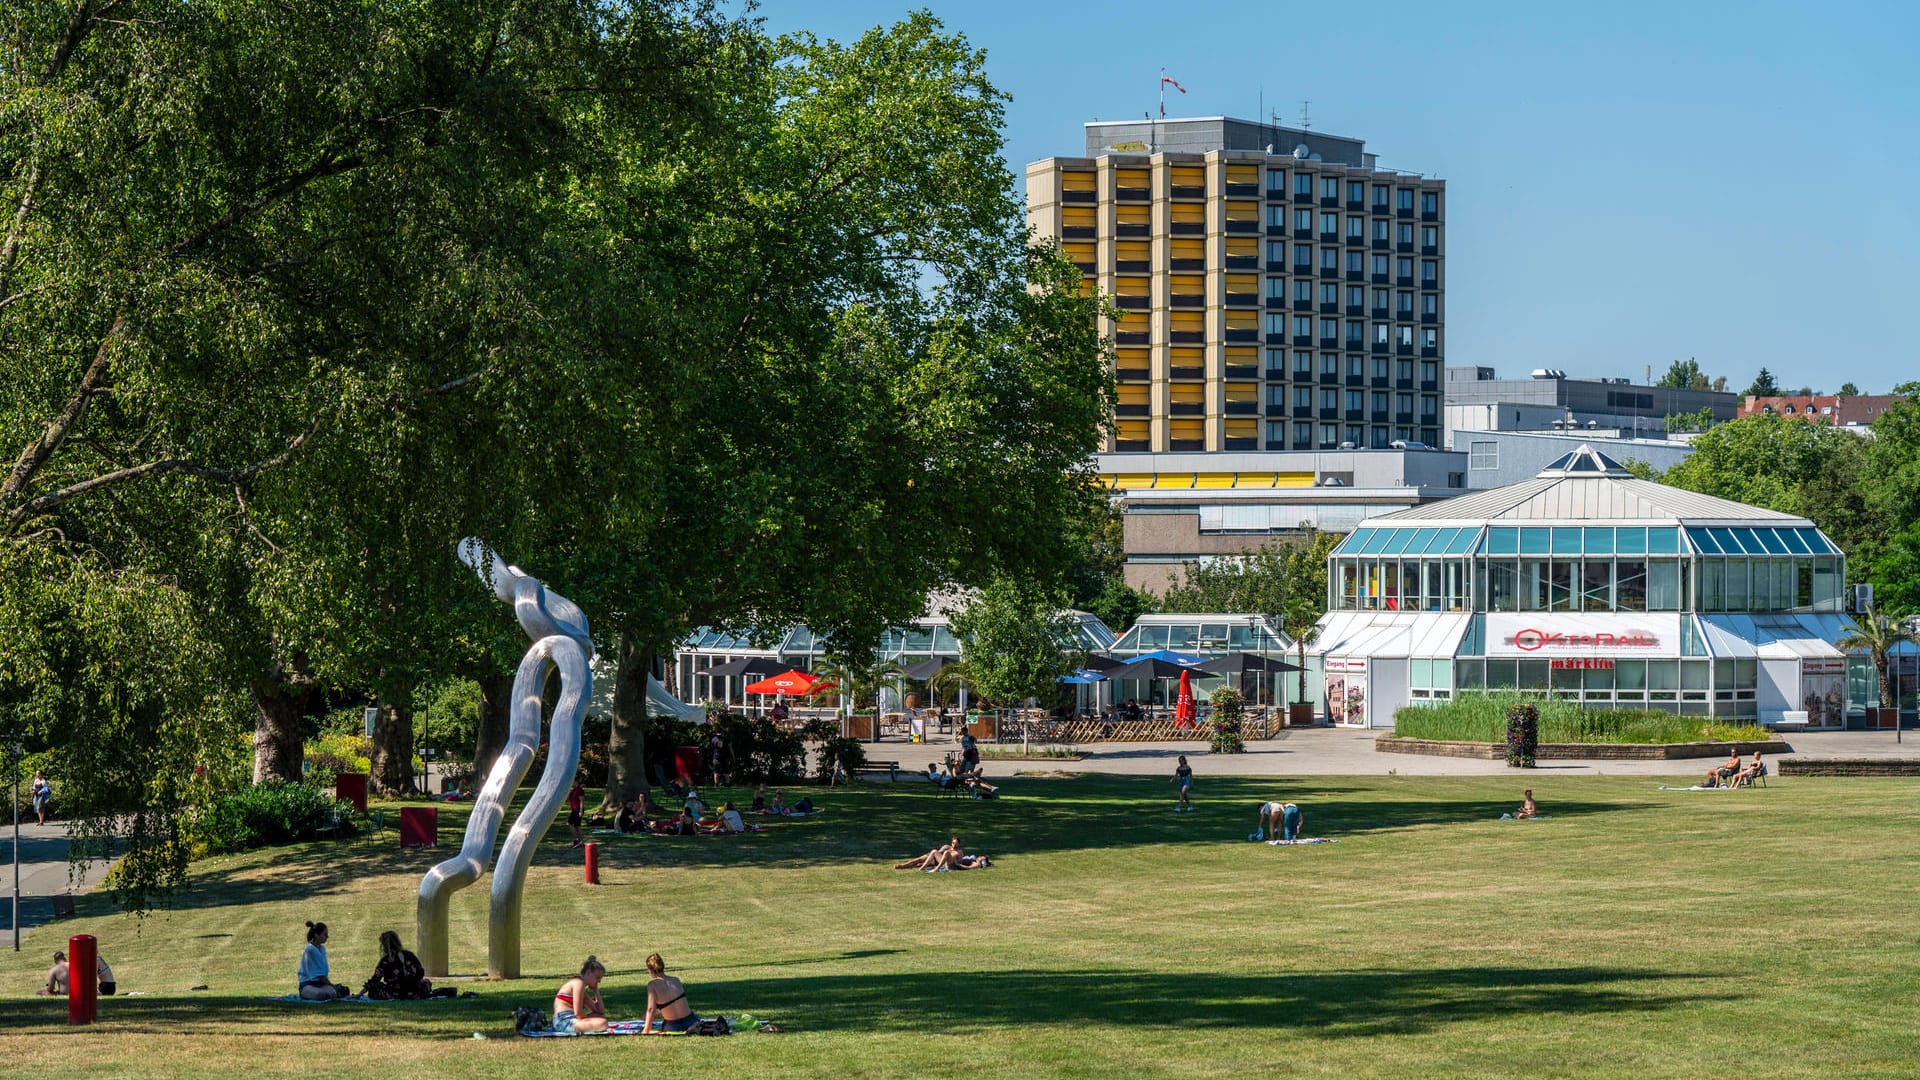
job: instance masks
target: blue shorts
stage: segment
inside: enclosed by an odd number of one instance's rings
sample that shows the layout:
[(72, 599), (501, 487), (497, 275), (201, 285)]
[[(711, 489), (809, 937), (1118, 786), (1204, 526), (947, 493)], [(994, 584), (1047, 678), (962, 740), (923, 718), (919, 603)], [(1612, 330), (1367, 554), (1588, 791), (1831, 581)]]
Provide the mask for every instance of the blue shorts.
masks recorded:
[(686, 1016), (676, 1020), (661, 1019), (659, 1022), (661, 1030), (678, 1033), (685, 1032), (698, 1023), (700, 1019), (697, 1014), (691, 1012)]
[(570, 1034), (574, 1032), (575, 1012), (568, 1010), (560, 1010), (555, 1013), (551, 1021), (550, 1030), (557, 1034)]

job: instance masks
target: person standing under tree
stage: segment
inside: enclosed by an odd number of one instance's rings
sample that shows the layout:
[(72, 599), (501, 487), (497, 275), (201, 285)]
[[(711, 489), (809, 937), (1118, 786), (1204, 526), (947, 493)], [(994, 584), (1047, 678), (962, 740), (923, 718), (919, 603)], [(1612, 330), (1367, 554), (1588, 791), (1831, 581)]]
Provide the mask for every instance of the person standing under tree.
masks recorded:
[(583, 783), (577, 776), (567, 796), (568, 816), (567, 823), (572, 839), (572, 847), (578, 848), (583, 846), (584, 840), (582, 829), (585, 794)]
[(1177, 784), (1179, 793), (1176, 812), (1190, 812), (1192, 808), (1189, 797), (1193, 778), (1193, 772), (1185, 756), (1180, 755), (1172, 780)]
[(40, 825), (45, 826), (51, 799), (51, 788), (43, 770), (36, 770), (31, 785), (31, 803)]

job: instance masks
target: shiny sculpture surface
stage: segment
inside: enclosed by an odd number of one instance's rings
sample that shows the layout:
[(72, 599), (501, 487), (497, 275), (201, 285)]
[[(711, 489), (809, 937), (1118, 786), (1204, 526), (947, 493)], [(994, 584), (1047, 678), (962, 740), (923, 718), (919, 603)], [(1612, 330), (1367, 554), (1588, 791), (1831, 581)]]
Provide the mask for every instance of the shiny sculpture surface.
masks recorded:
[(581, 719), (591, 694), (591, 646), (586, 618), (579, 607), (469, 538), (459, 543), (458, 554), (503, 601), (513, 605), (517, 619), (533, 643), (517, 668), (510, 700), (511, 731), (505, 746), (476, 795), (459, 854), (433, 867), (422, 879), (418, 895), (417, 930), (421, 960), (429, 976), (448, 974), (449, 902), (453, 893), (473, 883), (486, 868), (507, 805), (531, 763), (541, 739), (542, 694), (549, 664), (559, 670), (562, 690), (552, 716), (547, 764), (532, 797), (512, 826), (493, 872), (490, 901), (488, 974), (493, 977), (516, 978), (520, 975), (521, 896), (536, 841), (545, 833), (571, 785), (579, 760)]

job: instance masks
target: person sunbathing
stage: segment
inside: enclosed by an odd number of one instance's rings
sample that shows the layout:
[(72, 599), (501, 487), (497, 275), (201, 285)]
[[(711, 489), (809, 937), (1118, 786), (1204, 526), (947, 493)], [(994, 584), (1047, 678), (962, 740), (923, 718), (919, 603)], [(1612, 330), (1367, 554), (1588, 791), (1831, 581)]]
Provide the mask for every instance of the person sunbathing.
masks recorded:
[(1523, 802), (1513, 815), (1514, 819), (1531, 819), (1539, 816), (1539, 809), (1533, 797), (1531, 789), (1526, 789), (1523, 793)]
[[(701, 1019), (692, 1010), (686, 999), (686, 990), (681, 980), (665, 973), (664, 961), (657, 952), (648, 956), (645, 963), (650, 979), (647, 988), (647, 1008), (641, 1034), (684, 1033)], [(658, 1018), (657, 1032), (654, 1024)]]
[(962, 856), (960, 843), (956, 837), (952, 837), (947, 844), (936, 847), (924, 855), (895, 864), (893, 868), (897, 870), (929, 870), (936, 869)]
[(605, 966), (590, 954), (583, 964), (578, 975), (567, 980), (555, 994), (551, 1030), (557, 1033), (589, 1034), (604, 1033), (607, 1029), (606, 1011), (598, 989), (605, 974)]
[(1736, 788), (1750, 785), (1755, 778), (1766, 775), (1766, 767), (1762, 759), (1760, 751), (1756, 750), (1750, 764), (1736, 772), (1729, 783), (1730, 787)]
[(680, 815), (670, 820), (655, 824), (652, 830), (655, 835), (670, 836), (690, 836), (697, 835), (699, 831), (699, 823), (689, 810), (683, 810)]
[(1709, 788), (1719, 786), (1728, 781), (1736, 774), (1741, 771), (1742, 763), (1737, 752), (1732, 752), (1728, 761), (1717, 767), (1708, 770), (1704, 786)]
[(961, 781), (972, 794), (974, 798), (984, 798), (989, 799), (997, 797), (999, 788), (985, 781), (981, 774), (977, 771), (964, 777)]

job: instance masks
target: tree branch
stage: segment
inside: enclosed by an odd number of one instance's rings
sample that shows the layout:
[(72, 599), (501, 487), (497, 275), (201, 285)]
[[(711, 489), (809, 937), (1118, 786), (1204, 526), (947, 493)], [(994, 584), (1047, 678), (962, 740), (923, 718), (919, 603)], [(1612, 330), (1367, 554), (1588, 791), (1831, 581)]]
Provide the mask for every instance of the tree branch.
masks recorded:
[(254, 200), (236, 208), (199, 231), (179, 241), (166, 251), (166, 256), (174, 257), (190, 253), (226, 230), (296, 193), (314, 181), (346, 172), (365, 165), (364, 158), (357, 156), (334, 158), (329, 151), (314, 165), (276, 184)]
[(51, 512), (67, 502), (86, 494), (147, 477), (180, 473), (243, 487), (262, 473), (284, 464), (317, 433), (321, 421), (317, 417), (309, 428), (290, 442), (285, 449), (272, 457), (240, 469), (228, 469), (210, 466), (182, 458), (158, 460), (112, 471), (31, 500), (8, 514), (5, 533), (15, 532), (24, 523)]
[(26, 490), (39, 470), (59, 448), (104, 380), (112, 347), (119, 338), (126, 321), (126, 315), (117, 316), (100, 344), (95, 357), (69, 401), (43, 434), (24, 449), (4, 485), (0, 485), (0, 502), (19, 495)]

